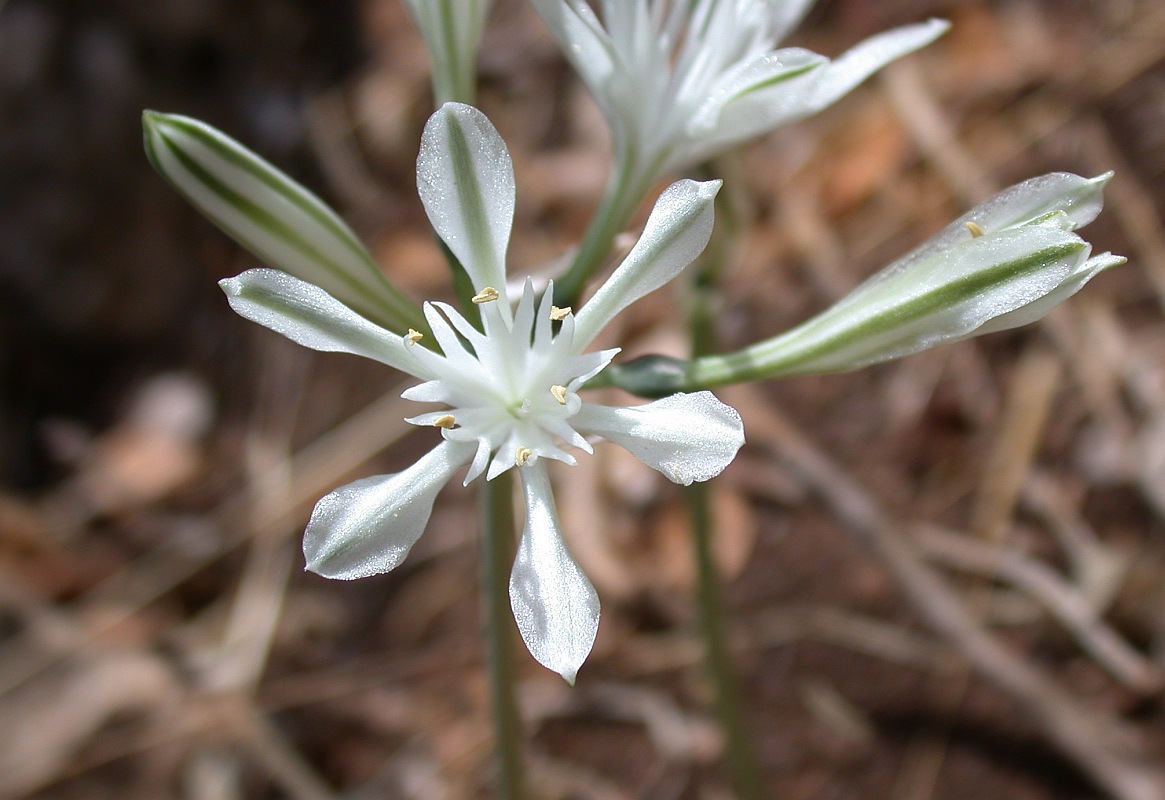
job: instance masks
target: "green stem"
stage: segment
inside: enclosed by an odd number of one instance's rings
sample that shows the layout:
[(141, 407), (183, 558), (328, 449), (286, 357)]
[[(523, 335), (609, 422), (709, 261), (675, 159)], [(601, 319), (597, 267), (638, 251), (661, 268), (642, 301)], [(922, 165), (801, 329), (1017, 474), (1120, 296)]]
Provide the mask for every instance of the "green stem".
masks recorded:
[[(713, 524), (711, 509), (711, 490), (708, 483), (695, 483), (685, 488), (684, 492), (689, 510), (697, 574), (696, 599), (707, 670), (713, 684), (716, 715), (725, 736), (725, 763), (735, 794), (739, 800), (762, 800), (770, 796), (765, 793), (753, 744), (746, 725), (730, 657), (720, 593), (720, 580), (712, 550)], [(717, 200), (720, 224), (700, 260), (699, 269), (692, 277), (687, 315), (693, 354), (698, 356), (714, 351), (716, 344), (716, 320), (719, 268), (727, 252), (727, 244), (735, 219), (725, 195)]]
[(762, 800), (773, 797), (765, 793), (751, 737), (747, 729), (732, 667), (724, 624), (718, 575), (711, 547), (713, 531), (710, 504), (710, 487), (705, 483), (695, 483), (684, 490), (690, 514), (697, 571), (697, 590), (696, 599), (705, 652), (706, 667), (713, 684), (715, 712), (725, 737), (725, 765), (736, 796), (741, 800)]
[(494, 725), (497, 766), (497, 799), (502, 800), (522, 800), (526, 796), (522, 750), (523, 736), (515, 689), (516, 685), (513, 654), (514, 624), (508, 596), (508, 580), (514, 554), (514, 522), (511, 472), (506, 472), (491, 481), (483, 482), (481, 493), (483, 539), (482, 550), (482, 590), (486, 621), (492, 720)]
[(629, 155), (618, 159), (613, 169), (598, 208), (567, 271), (555, 281), (555, 304), (563, 307), (576, 305), (587, 282), (611, 252), (614, 239), (625, 227), (650, 185), (650, 180), (642, 178), (641, 173), (650, 176), (653, 170), (642, 173), (634, 167), (634, 156)]

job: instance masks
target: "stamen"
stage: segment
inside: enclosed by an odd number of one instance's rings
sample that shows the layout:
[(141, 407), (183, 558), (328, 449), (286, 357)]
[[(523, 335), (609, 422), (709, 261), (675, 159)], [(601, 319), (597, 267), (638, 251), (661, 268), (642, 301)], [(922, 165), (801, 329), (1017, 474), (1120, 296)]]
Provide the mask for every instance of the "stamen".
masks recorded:
[(570, 306), (563, 308), (551, 305), (550, 318), (553, 321), (562, 321), (573, 312)]
[(484, 287), (480, 292), (471, 298), (472, 302), (475, 304), (481, 304), (493, 301), (498, 300), (500, 296), (498, 290), (492, 287)]
[(410, 327), (406, 336), (404, 337), (409, 345), (415, 345), (424, 338), (424, 334)]
[(965, 221), (965, 226), (973, 238), (978, 238), (986, 234), (985, 233), (984, 229), (973, 221)]
[(446, 429), (453, 429), (456, 425), (456, 420), (454, 416), (450, 414), (446, 414), (435, 419), (432, 423), (435, 427)]
[(567, 390), (565, 386), (561, 385), (554, 385), (550, 387), (550, 392), (558, 402), (559, 404), (566, 405), (566, 394)]
[(515, 459), (516, 465), (520, 467), (525, 466), (529, 459), (533, 455), (533, 451), (529, 448), (525, 446), (519, 446), (515, 453)]

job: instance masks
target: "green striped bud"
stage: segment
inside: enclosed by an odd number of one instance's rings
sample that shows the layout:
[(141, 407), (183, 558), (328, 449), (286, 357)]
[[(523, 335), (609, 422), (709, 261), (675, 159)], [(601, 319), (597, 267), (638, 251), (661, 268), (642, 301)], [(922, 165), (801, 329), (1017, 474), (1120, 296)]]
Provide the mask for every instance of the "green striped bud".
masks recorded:
[(389, 281), (349, 227), (318, 197), (244, 146), (209, 125), (187, 117), (147, 111), (143, 113), (145, 149), (155, 169), (197, 209), (224, 232), (265, 263), (318, 286), (354, 310), (392, 330), (427, 329), (418, 308)]
[(626, 363), (608, 379), (650, 395), (788, 375), (845, 371), (922, 351), (936, 345), (1021, 326), (1040, 319), (1103, 270), (1126, 260), (1108, 253), (1091, 257), (1091, 246), (1072, 231), (1094, 219), (1103, 205), (1102, 190), (1112, 173), (1088, 179), (1062, 172), (1032, 179), (1011, 188), (952, 223), (937, 236), (867, 280), (835, 305), (787, 332), (730, 354), (701, 358), (661, 371), (654, 362)]

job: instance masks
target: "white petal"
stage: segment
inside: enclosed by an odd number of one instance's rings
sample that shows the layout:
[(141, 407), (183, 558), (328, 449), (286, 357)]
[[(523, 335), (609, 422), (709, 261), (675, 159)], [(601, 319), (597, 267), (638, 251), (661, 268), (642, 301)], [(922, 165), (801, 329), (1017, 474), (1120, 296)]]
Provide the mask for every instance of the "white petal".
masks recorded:
[(667, 168), (676, 169), (723, 151), (731, 146), (818, 112), (831, 105), (887, 64), (928, 44), (947, 30), (949, 24), (939, 19), (925, 23), (903, 27), (879, 34), (861, 43), (830, 63), (814, 69), (799, 77), (740, 95), (723, 107), (717, 121), (715, 133), (700, 141), (693, 142), (692, 146), (668, 162)]
[(1026, 305), (995, 317), (973, 331), (972, 335), (976, 336), (1019, 327), (1041, 319), (1055, 307), (1072, 296), (1097, 274), (1111, 267), (1123, 264), (1127, 259), (1107, 252), (1088, 259), (1066, 280), (1046, 295)]
[(770, 3), (771, 9), (771, 18), (770, 29), (773, 40), (778, 42), (784, 39), (801, 21), (816, 0), (784, 0), (780, 2)]
[(510, 583), (511, 606), (522, 638), (535, 659), (573, 685), (578, 670), (590, 652), (597, 632), (600, 612), (597, 594), (568, 551), (562, 538), (548, 475), (544, 463), (532, 463), (521, 469), (526, 506), (526, 522), (513, 567)]
[(195, 208), (265, 263), (316, 284), (352, 308), (378, 322), (390, 325), (417, 318), (415, 307), (384, 276), (376, 263), (346, 224), (316, 196), (256, 154), (218, 130), (192, 118), (145, 111), (143, 118), (147, 154), (155, 167)]
[(718, 123), (722, 109), (727, 105), (751, 93), (765, 90), (784, 82), (803, 75), (830, 62), (826, 57), (801, 48), (787, 48), (767, 53), (752, 61), (739, 64), (717, 79), (716, 83), (688, 126), (689, 134), (696, 138), (712, 130)]
[(456, 470), (467, 462), (474, 449), (469, 445), (443, 442), (402, 473), (365, 478), (341, 487), (320, 500), (313, 511), (305, 533), (303, 547), (308, 569), (325, 577), (348, 580), (389, 572), (400, 564), (425, 529), (436, 495)]
[(445, 381), (436, 379), (406, 389), (400, 396), (404, 399), (416, 402), (434, 402), (449, 403), (451, 396), (450, 389)]
[(1089, 179), (1069, 173), (1051, 173), (1029, 179), (1010, 187), (956, 219), (939, 233), (871, 278), (868, 283), (883, 281), (900, 273), (932, 256), (972, 237), (967, 228), (967, 222), (973, 222), (988, 235), (1029, 224), (1034, 220), (1062, 215), (1062, 229), (1072, 231), (1092, 221), (1103, 207), (1103, 190), (1114, 173), (1109, 172)]
[(643, 462), (659, 471), (675, 483), (685, 485), (710, 479), (721, 472), (733, 459), (744, 441), (743, 425), (739, 413), (707, 391), (688, 394), (680, 393), (638, 407), (610, 407), (587, 403), (571, 421), (574, 427), (587, 435), (597, 435), (622, 446)]
[(610, 38), (595, 14), (584, 0), (532, 0), (532, 5), (558, 41), (562, 51), (601, 105), (608, 105), (603, 98), (607, 81), (614, 71), (615, 56)]
[(429, 377), (426, 369), (408, 352), (403, 338), (370, 322), (318, 287), (282, 272), (270, 269), (251, 269), (234, 278), (221, 280), (219, 285), (227, 295), (229, 304), (236, 313), (283, 335), (299, 344), (319, 351), (351, 353), (373, 359), (420, 378)]
[(685, 179), (672, 184), (660, 195), (634, 248), (609, 278), (575, 316), (574, 347), (576, 353), (586, 347), (615, 315), (638, 299), (665, 284), (677, 275), (702, 252), (710, 237), (714, 221), (713, 201), (722, 183), (718, 180), (699, 182)]
[(871, 75), (890, 63), (931, 43), (949, 29), (950, 24), (944, 20), (933, 19), (923, 23), (901, 27), (875, 35), (854, 47), (836, 59), (818, 75), (809, 103), (815, 111), (828, 107), (862, 83)]
[(502, 290), (505, 285), (504, 264), (515, 206), (515, 184), (512, 163), (503, 140), (487, 117), (474, 107), (458, 103), (446, 103), (431, 116), (423, 132), (417, 167), (417, 182), (419, 194), (431, 224), (467, 272), (476, 291), (488, 287)]

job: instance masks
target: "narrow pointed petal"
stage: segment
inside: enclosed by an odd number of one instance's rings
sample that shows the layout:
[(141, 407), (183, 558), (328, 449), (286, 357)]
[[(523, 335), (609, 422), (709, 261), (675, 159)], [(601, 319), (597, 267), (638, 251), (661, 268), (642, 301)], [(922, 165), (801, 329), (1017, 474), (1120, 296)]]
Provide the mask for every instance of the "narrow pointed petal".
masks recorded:
[(515, 184), (512, 163), (504, 142), (490, 121), (478, 109), (459, 103), (446, 103), (431, 116), (423, 132), (417, 167), (418, 190), (431, 224), (467, 272), (476, 291), (488, 287), (502, 290), (505, 286), (505, 259), (515, 207)]
[(901, 27), (875, 35), (854, 47), (836, 59), (820, 74), (808, 101), (814, 112), (828, 107), (851, 91), (873, 74), (892, 62), (929, 44), (947, 31), (951, 25), (946, 20), (932, 19), (924, 23)]
[(1114, 174), (1110, 172), (1091, 178), (1061, 172), (1047, 174), (1026, 180), (1007, 189), (956, 219), (939, 233), (877, 274), (872, 280), (884, 280), (908, 269), (932, 256), (970, 238), (966, 223), (973, 223), (987, 235), (1033, 223), (1037, 220), (1059, 218), (1062, 230), (1073, 231), (1094, 220), (1103, 207), (1103, 190)]
[(590, 652), (597, 632), (600, 612), (597, 592), (570, 555), (563, 540), (546, 467), (540, 462), (521, 468), (526, 507), (526, 522), (513, 567), (510, 583), (511, 606), (520, 632), (529, 651), (538, 662), (561, 675), (572, 686), (578, 670)]
[(457, 443), (443, 442), (402, 473), (364, 478), (337, 489), (320, 500), (315, 507), (305, 533), (303, 547), (308, 570), (329, 578), (348, 580), (389, 572), (402, 562), (427, 525), (435, 498), (454, 472), (468, 461), (473, 452), (473, 446)]
[(577, 353), (589, 344), (613, 317), (632, 303), (674, 278), (702, 252), (710, 237), (714, 221), (713, 202), (722, 182), (718, 180), (699, 182), (686, 179), (672, 184), (659, 197), (648, 219), (644, 230), (637, 243), (621, 264), (575, 316), (574, 347)]
[(422, 327), (418, 308), (391, 284), (348, 226), (319, 198), (253, 152), (215, 128), (188, 117), (147, 111), (143, 115), (146, 151), (155, 169), (207, 218), (265, 263), (319, 286), (345, 304), (377, 322), (401, 333), (409, 326)]
[(898, 28), (869, 38), (830, 63), (820, 66), (799, 77), (741, 94), (723, 106), (716, 122), (715, 132), (669, 162), (669, 168), (674, 169), (688, 165), (780, 126), (820, 112), (847, 94), (884, 66), (932, 42), (949, 28), (949, 23), (941, 20), (931, 20), (925, 23)]
[(267, 269), (251, 269), (234, 278), (222, 280), (219, 285), (226, 294), (232, 309), (245, 318), (277, 332), (302, 345), (319, 351), (352, 353), (376, 360), (419, 378), (431, 377), (420, 363), (406, 350), (410, 347), (401, 337), (370, 322), (317, 286), (277, 270)]
[(1108, 253), (1104, 253), (1086, 260), (1071, 276), (1049, 293), (1026, 305), (993, 318), (974, 330), (971, 335), (980, 335), (1014, 328), (1029, 324), (1043, 318), (1056, 306), (1068, 299), (1077, 292), (1090, 280), (1104, 270), (1126, 263), (1126, 258)]
[(532, 4), (559, 43), (563, 53), (595, 96), (601, 106), (607, 106), (604, 96), (607, 82), (615, 69), (615, 54), (609, 36), (593, 11), (584, 0), (532, 0)]
[(701, 105), (688, 126), (689, 136), (701, 137), (712, 131), (719, 123), (722, 110), (728, 104), (741, 100), (750, 94), (770, 89), (783, 82), (791, 80), (829, 63), (827, 57), (799, 48), (787, 48), (768, 53), (750, 62), (742, 63), (719, 78), (708, 97)]
[(771, 19), (770, 28), (772, 39), (779, 42), (786, 38), (793, 29), (798, 26), (816, 0), (785, 0), (781, 2), (771, 3)]
[(597, 435), (622, 446), (647, 465), (659, 471), (675, 483), (685, 485), (710, 479), (721, 472), (733, 459), (744, 441), (743, 425), (739, 413), (707, 391), (688, 394), (677, 394), (637, 407), (610, 407), (587, 403), (571, 421), (575, 428), (588, 435)]
[(445, 403), (449, 402), (451, 392), (445, 381), (438, 379), (434, 379), (407, 389), (401, 394), (401, 398), (416, 402), (440, 402)]

